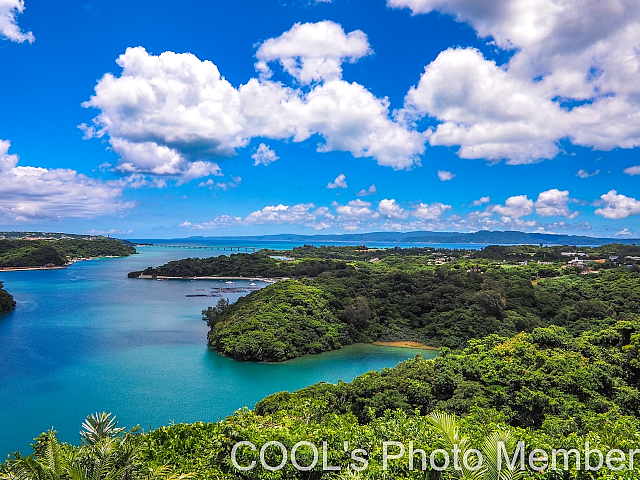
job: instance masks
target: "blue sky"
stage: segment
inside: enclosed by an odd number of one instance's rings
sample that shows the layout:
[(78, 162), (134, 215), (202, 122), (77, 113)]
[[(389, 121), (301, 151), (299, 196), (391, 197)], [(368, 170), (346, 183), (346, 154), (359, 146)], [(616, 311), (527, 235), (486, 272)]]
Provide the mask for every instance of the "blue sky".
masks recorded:
[(133, 238), (398, 230), (476, 231), (481, 229), (534, 231), (636, 238), (640, 233), (640, 10), (633, 0), (536, 0), (531, 2), (475, 0), (194, 1), (190, 2), (94, 0), (59, 2), (0, 0), (0, 107), (0, 230), (35, 230), (108, 233)]

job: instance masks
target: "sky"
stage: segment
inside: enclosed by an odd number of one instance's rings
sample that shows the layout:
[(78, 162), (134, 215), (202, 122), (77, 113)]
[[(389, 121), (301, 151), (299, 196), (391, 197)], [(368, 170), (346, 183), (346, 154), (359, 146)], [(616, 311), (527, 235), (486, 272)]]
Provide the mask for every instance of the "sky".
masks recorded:
[(619, 238), (640, 237), (640, 3), (635, 0), (251, 0), (224, 1), (110, 0), (0, 0), (0, 230), (109, 234), (125, 238), (161, 238), (288, 233), (313, 234), (416, 230), (445, 231), (512, 230)]

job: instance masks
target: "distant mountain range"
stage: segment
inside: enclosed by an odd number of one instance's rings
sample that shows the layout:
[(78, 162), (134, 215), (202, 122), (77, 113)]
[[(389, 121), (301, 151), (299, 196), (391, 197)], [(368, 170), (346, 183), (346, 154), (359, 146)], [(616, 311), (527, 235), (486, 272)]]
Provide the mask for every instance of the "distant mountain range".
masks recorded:
[[(330, 234), (308, 235), (286, 234), (251, 236), (194, 236), (186, 238), (174, 239), (184, 242), (210, 241), (233, 242), (259, 242), (334, 243), (347, 243), (351, 244), (384, 243), (475, 244), (513, 245), (521, 244), (543, 245), (579, 245), (590, 246), (614, 243), (627, 244), (640, 244), (640, 239), (591, 237), (585, 236), (535, 233), (528, 233), (516, 231), (483, 231), (471, 233), (418, 231), (412, 232), (378, 232), (351, 234)], [(101, 238), (101, 235), (84, 235), (61, 233), (37, 232), (0, 232), (0, 238), (11, 239), (27, 239), (46, 238), (50, 239), (73, 238)], [(158, 240), (145, 240), (142, 242), (153, 241), (158, 242)], [(121, 240), (126, 244), (131, 244), (126, 240)]]
[(535, 233), (528, 233), (516, 231), (480, 231), (472, 233), (443, 232), (416, 231), (403, 233), (399, 232), (379, 232), (352, 234), (306, 235), (285, 234), (254, 236), (238, 236), (210, 237), (196, 236), (183, 239), (188, 241), (209, 240), (227, 241), (294, 242), (305, 243), (334, 242), (358, 244), (367, 243), (421, 243), (444, 244), (485, 244), (508, 245), (520, 244), (545, 245), (600, 245), (613, 243), (628, 244), (640, 244), (640, 239), (618, 238), (600, 238), (584, 236)]

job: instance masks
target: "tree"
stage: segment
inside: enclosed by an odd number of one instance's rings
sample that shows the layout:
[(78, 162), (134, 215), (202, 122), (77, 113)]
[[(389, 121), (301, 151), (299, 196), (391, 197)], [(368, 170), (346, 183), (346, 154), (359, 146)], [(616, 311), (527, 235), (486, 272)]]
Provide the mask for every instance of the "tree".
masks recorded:
[(346, 323), (353, 325), (358, 328), (366, 328), (371, 317), (371, 311), (366, 298), (360, 296), (355, 299), (355, 305), (350, 305), (346, 307), (343, 315)]
[(203, 321), (207, 322), (207, 324), (211, 329), (219, 322), (223, 319), (223, 314), (226, 309), (230, 304), (229, 299), (221, 298), (215, 307), (209, 307), (205, 310), (202, 311), (202, 317)]

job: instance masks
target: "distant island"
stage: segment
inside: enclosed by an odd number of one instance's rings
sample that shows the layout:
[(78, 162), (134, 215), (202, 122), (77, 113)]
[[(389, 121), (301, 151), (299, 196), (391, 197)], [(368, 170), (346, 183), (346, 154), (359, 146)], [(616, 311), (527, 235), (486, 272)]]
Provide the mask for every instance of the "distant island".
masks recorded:
[(439, 249), (425, 247), (376, 249), (363, 246), (304, 246), (285, 251), (263, 250), (250, 254), (245, 253), (207, 258), (190, 258), (129, 274), (130, 278), (230, 276), (235, 277), (278, 277), (281, 281), (241, 298), (232, 305), (223, 299), (202, 312), (209, 327), (208, 341), (214, 349), (239, 360), (252, 361), (281, 361), (312, 353), (319, 353), (355, 343), (390, 342), (415, 342), (433, 347), (463, 348), (469, 340), (495, 334), (508, 337), (540, 327), (562, 326), (574, 336), (590, 329), (605, 328), (640, 313), (640, 247), (619, 244), (596, 247), (489, 246), (481, 250)]
[(615, 243), (631, 245), (640, 243), (640, 239), (618, 238), (608, 238), (540, 233), (529, 233), (517, 231), (489, 231), (484, 230), (472, 233), (423, 231), (405, 232), (379, 232), (352, 234), (305, 235), (287, 234), (252, 236), (238, 236), (210, 237), (194, 236), (181, 240), (191, 241), (206, 240), (221, 241), (274, 242), (283, 241), (303, 243), (307, 242), (311, 243), (334, 242), (355, 244), (374, 243), (411, 243), (452, 244), (514, 245), (577, 245), (594, 246)]
[(100, 236), (80, 239), (67, 237), (58, 239), (0, 239), (0, 270), (35, 268), (61, 268), (76, 260), (101, 257), (119, 257), (132, 255), (137, 253), (134, 247), (119, 240)]

